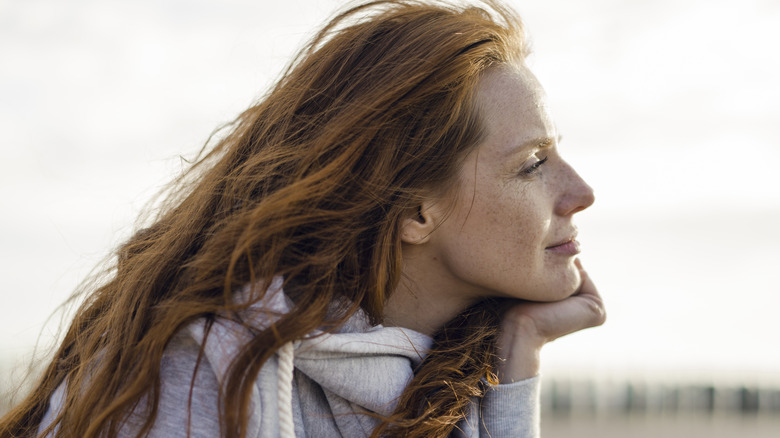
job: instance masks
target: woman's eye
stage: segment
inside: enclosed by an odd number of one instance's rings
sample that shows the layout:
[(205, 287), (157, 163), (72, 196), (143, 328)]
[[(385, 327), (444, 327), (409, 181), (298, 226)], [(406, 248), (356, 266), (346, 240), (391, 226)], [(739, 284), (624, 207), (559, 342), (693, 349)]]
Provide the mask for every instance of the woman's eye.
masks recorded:
[(548, 160), (548, 157), (544, 157), (544, 158), (536, 162), (527, 168), (520, 172), (524, 175), (531, 175), (537, 172), (542, 165)]

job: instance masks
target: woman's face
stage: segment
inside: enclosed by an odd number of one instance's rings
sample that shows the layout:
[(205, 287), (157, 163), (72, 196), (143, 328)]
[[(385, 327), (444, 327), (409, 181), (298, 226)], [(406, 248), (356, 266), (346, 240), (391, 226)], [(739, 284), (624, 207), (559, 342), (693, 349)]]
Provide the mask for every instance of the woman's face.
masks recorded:
[(594, 203), (593, 191), (561, 157), (558, 150), (558, 133), (548, 113), (543, 90), (533, 74), (525, 66), (504, 66), (490, 71), (479, 82), (477, 98), (486, 131), (482, 143), (468, 155), (460, 171), (454, 201), (436, 203), (431, 207), (437, 226), (428, 239), (428, 272), (440, 286), (468, 301), (488, 296), (512, 297), (536, 301), (552, 301), (562, 299), (574, 293), (580, 283), (579, 273), (573, 262), (579, 252), (573, 215)]

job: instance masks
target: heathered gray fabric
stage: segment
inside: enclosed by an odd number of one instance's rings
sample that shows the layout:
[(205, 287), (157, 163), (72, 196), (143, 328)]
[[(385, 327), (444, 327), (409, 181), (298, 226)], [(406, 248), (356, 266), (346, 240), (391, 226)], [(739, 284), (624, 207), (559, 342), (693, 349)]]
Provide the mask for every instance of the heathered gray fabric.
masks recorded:
[[(306, 339), (295, 343), (293, 393), (293, 419), (297, 437), (364, 437), (369, 435), (379, 421), (363, 414), (367, 411), (383, 414), (392, 413), (399, 396), (413, 375), (412, 369), (423, 359), (431, 344), (431, 338), (414, 331), (397, 327), (369, 326), (363, 314), (357, 314), (337, 333)], [(205, 357), (193, 379), (195, 365), (203, 338), (203, 323), (196, 323), (176, 335), (166, 350), (161, 366), (162, 392), (156, 421), (149, 437), (220, 437), (217, 403), (219, 388), (234, 353), (252, 335), (238, 325), (224, 322), (214, 325), (205, 342)], [(540, 379), (536, 377), (511, 384), (492, 386), (481, 400), (474, 400), (467, 418), (460, 422), (454, 437), (511, 437), (530, 438), (539, 436), (539, 393)], [(263, 366), (253, 388), (247, 436), (253, 438), (279, 437), (277, 361), (274, 357)], [(267, 327), (270, 321), (287, 311), (288, 303), (276, 280), (264, 300), (251, 308), (258, 328)], [(121, 437), (134, 437), (143, 419), (143, 409), (138, 407), (121, 431)], [(61, 387), (52, 398), (52, 406), (41, 427), (47, 426), (61, 403)], [(191, 404), (188, 409), (191, 385), (193, 385)]]

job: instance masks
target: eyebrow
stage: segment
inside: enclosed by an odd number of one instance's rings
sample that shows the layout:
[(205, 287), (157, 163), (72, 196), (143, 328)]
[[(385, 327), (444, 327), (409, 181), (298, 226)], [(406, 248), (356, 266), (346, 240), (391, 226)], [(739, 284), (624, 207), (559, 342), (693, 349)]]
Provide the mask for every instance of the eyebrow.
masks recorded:
[(552, 137), (541, 137), (532, 139), (525, 142), (510, 151), (509, 155), (513, 155), (525, 150), (533, 148), (540, 149), (545, 149), (551, 147), (553, 144), (562, 142), (563, 137), (562, 135), (558, 135), (557, 139)]

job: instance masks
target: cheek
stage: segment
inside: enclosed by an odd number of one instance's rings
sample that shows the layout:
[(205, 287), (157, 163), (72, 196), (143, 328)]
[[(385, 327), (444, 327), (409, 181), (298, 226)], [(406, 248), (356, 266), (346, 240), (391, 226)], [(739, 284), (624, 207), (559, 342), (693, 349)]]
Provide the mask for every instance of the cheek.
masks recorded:
[(490, 210), (490, 221), (493, 228), (500, 231), (502, 242), (516, 245), (515, 249), (540, 254), (550, 226), (550, 214), (545, 214), (544, 210), (536, 200), (527, 196), (506, 196), (496, 200)]
[(548, 204), (540, 187), (523, 187), (521, 182), (513, 181), (504, 185), (484, 183), (476, 185), (476, 197), (471, 190), (461, 195), (443, 227), (448, 229), (448, 234), (468, 241), (470, 247), (486, 253), (503, 256), (513, 261), (534, 264), (542, 263), (544, 245), (548, 238), (551, 216), (551, 208)]

